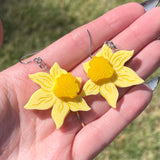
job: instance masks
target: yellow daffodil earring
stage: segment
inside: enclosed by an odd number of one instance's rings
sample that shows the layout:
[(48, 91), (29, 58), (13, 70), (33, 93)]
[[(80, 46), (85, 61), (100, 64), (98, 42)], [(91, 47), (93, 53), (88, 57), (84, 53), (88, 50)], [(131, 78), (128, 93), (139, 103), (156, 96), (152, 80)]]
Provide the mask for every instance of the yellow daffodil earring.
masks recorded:
[[(82, 126), (85, 126), (78, 112), (79, 111), (89, 111), (90, 108), (82, 97), (91, 95), (95, 95), (99, 93), (105, 98), (110, 106), (116, 108), (116, 106), (119, 94), (117, 88), (118, 87), (127, 87), (140, 84), (144, 82), (134, 71), (124, 65), (133, 55), (134, 51), (118, 50), (111, 41), (106, 41), (101, 49), (93, 58), (91, 55), (91, 36), (89, 31), (87, 30), (90, 39), (90, 43), (89, 56), (91, 57), (91, 61), (83, 64), (84, 69), (90, 79), (84, 84), (83, 88), (80, 94), (81, 78), (75, 77), (70, 73), (63, 69), (56, 63), (50, 69), (49, 73), (43, 72), (39, 72), (28, 76), (30, 79), (41, 87), (41, 88), (34, 93), (33, 94), (26, 105), (23, 107), (26, 109), (46, 110), (52, 108), (51, 115), (55, 123), (57, 128), (60, 128), (63, 124), (66, 117), (70, 111), (76, 112), (78, 117), (81, 122)], [(21, 61), (27, 56), (35, 53), (31, 53), (24, 56), (20, 58), (20, 62), (24, 64), (32, 62), (36, 62), (42, 70), (46, 70), (47, 66), (40, 57), (36, 58), (31, 61), (25, 62)], [(114, 54), (113, 50), (116, 51)]]
[[(88, 62), (84, 63), (83, 66), (84, 69), (87, 74), (88, 78), (90, 78), (84, 85), (83, 89), (82, 96), (96, 95), (99, 93), (106, 99), (108, 103), (111, 107), (116, 108), (116, 106), (119, 95), (117, 88), (118, 87), (129, 87), (131, 86), (140, 84), (144, 82), (133, 70), (123, 65), (133, 56), (134, 51), (120, 50), (118, 52), (118, 50), (113, 43), (114, 42), (106, 41), (103, 46), (101, 50), (94, 56), (93, 57), (89, 54), (92, 59)], [(113, 50), (117, 51), (114, 54)]]
[[(51, 115), (55, 123), (57, 128), (60, 128), (63, 124), (64, 120), (69, 113), (71, 111), (72, 111), (77, 113), (80, 120), (81, 120), (78, 111), (88, 111), (91, 109), (90, 108), (82, 97), (79, 95), (81, 83), (81, 78), (72, 76), (72, 74), (61, 68), (58, 64), (59, 63), (55, 63), (51, 68), (49, 73), (44, 72), (40, 72), (33, 74), (29, 75), (29, 78), (34, 82), (40, 86), (41, 88), (34, 93), (31, 97), (28, 102), (24, 107), (25, 109), (29, 109), (34, 110), (32, 109), (41, 110), (46, 110), (52, 108), (52, 112)], [(34, 61), (38, 63), (41, 68), (45, 70), (47, 68), (46, 64), (41, 61), (43, 60), (39, 57), (31, 61), (27, 62), (23, 62), (20, 60), (21, 63), (29, 63)], [(84, 125), (83, 122), (82, 125)]]

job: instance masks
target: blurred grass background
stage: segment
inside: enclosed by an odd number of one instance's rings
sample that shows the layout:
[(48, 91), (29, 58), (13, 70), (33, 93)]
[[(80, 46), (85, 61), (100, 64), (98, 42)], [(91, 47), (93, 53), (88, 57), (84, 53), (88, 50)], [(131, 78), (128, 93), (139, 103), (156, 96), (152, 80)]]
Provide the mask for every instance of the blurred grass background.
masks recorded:
[[(27, 0), (0, 0), (0, 17), (3, 23), (4, 33), (4, 38), (2, 46), (0, 49), (0, 71), (18, 62), (18, 58), (27, 53), (44, 48), (65, 34), (78, 27), (96, 18), (115, 7), (128, 2), (131, 2), (131, 0), (100, 0), (98, 1), (92, 0)], [(160, 157), (160, 109), (159, 110), (160, 102), (159, 98), (160, 96), (160, 87), (158, 87), (155, 92), (152, 101), (144, 112), (132, 123), (112, 142), (110, 146), (103, 150), (94, 160), (158, 160)], [(152, 76), (160, 75), (160, 70), (157, 70)], [(143, 2), (141, 0), (135, 2)]]

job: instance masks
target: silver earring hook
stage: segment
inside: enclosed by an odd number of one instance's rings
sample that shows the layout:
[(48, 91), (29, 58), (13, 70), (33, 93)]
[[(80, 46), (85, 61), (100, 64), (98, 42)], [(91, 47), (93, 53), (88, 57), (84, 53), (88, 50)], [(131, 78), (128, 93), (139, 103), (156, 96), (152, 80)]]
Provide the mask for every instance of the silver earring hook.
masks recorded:
[(89, 53), (90, 58), (92, 59), (91, 53), (91, 49), (92, 43), (91, 35), (88, 29), (87, 30), (90, 42)]
[[(106, 41), (103, 43), (109, 45), (107, 46), (116, 51), (119, 49), (114, 45), (114, 43), (112, 41)], [(90, 42), (89, 53), (89, 57), (92, 59), (91, 51), (92, 43), (91, 35), (88, 29), (87, 30)]]
[(47, 70), (47, 66), (42, 60), (40, 57), (35, 58), (32, 60), (25, 62), (22, 61), (29, 56), (33, 55), (38, 52), (41, 50), (34, 52), (23, 55), (25, 56), (20, 57), (19, 62), (23, 64), (27, 64), (32, 62), (36, 62), (42, 70)]
[(112, 41), (105, 41), (104, 44), (107, 44), (109, 48), (113, 49), (113, 50), (117, 51), (118, 49), (114, 44)]

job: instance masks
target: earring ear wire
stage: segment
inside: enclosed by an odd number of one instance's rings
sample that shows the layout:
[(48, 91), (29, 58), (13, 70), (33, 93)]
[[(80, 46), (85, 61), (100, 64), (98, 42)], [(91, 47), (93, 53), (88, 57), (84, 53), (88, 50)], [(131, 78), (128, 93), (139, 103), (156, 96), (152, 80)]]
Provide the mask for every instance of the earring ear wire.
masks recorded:
[[(108, 45), (107, 46), (115, 51), (118, 51), (118, 49), (114, 44), (112, 41), (106, 41), (103, 43)], [(89, 57), (92, 59), (91, 51), (92, 43), (91, 35), (88, 29), (87, 30), (88, 34), (90, 43), (89, 50)]]
[(19, 62), (23, 64), (27, 64), (32, 62), (36, 62), (42, 70), (47, 70), (47, 65), (43, 62), (42, 58), (38, 57), (37, 57), (32, 60), (25, 62), (22, 61), (29, 56), (33, 55), (40, 51), (41, 50), (30, 53), (26, 54), (19, 58)]
[(91, 52), (91, 50), (92, 42), (91, 35), (88, 29), (87, 30), (90, 42), (89, 52), (89, 56), (92, 60)]
[(108, 47), (116, 51), (118, 51), (118, 49), (114, 44), (112, 41), (105, 41), (104, 44), (107, 44)]

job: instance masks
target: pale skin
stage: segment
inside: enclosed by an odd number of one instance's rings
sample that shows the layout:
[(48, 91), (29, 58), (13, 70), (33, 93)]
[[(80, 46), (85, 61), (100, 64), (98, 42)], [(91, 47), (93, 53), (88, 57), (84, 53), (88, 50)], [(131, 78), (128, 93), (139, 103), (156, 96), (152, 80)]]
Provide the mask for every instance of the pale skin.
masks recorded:
[[(92, 109), (88, 112), (80, 112), (81, 117), (86, 125), (83, 129), (75, 113), (70, 113), (67, 117), (62, 127), (57, 130), (54, 122), (51, 116), (51, 110), (39, 111), (25, 110), (24, 106), (35, 91), (40, 88), (28, 78), (28, 74), (35, 73), (41, 71), (37, 64), (31, 63), (25, 65), (19, 63), (0, 73), (0, 159), (13, 160), (11, 159), (22, 160), (45, 160), (85, 160), (94, 158), (104, 147), (108, 146), (119, 133), (133, 120), (143, 111), (150, 101), (152, 96), (152, 91), (144, 84), (143, 84), (126, 89), (120, 90), (120, 97), (117, 104), (117, 109), (110, 108), (105, 100), (99, 95), (95, 96), (91, 96), (85, 99), (88, 104)], [(104, 41), (109, 40), (113, 41), (117, 48), (128, 50), (135, 50), (134, 58), (126, 64), (138, 73), (139, 76), (145, 79), (159, 67), (160, 59), (160, 41), (157, 39), (160, 34), (160, 21), (158, 15), (160, 15), (160, 8), (156, 8), (146, 13), (141, 5), (135, 3), (131, 3), (119, 7), (105, 14), (99, 18), (73, 31), (52, 44), (33, 57), (41, 57), (49, 68), (56, 62), (63, 68), (70, 72), (75, 76), (82, 77), (83, 83), (88, 79), (83, 69), (82, 62), (90, 60), (88, 53), (89, 49), (89, 39), (86, 29), (90, 31), (92, 38), (92, 54), (102, 46)], [(0, 27), (1, 34), (2, 36), (2, 28)]]

